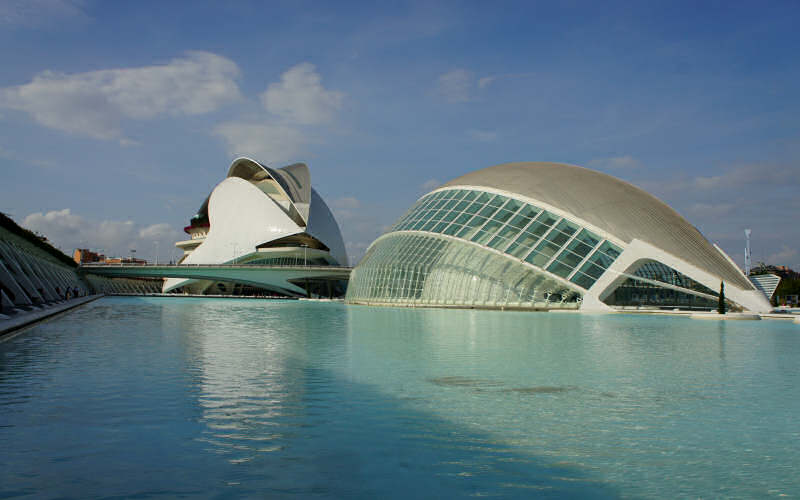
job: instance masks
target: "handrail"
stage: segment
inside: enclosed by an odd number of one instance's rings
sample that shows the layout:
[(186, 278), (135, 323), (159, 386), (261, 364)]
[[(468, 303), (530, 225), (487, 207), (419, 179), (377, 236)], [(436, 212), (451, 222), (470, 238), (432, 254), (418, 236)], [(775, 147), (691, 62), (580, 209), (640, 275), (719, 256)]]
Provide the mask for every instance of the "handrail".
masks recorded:
[(295, 268), (318, 269), (347, 270), (352, 270), (354, 267), (346, 266), (320, 266), (296, 264), (263, 265), (259, 264), (160, 264), (114, 263), (104, 264), (92, 263), (90, 264), (81, 264), (79, 268), (90, 268), (95, 269), (127, 267), (144, 268), (174, 268), (178, 269), (183, 268), (216, 267), (239, 268)]

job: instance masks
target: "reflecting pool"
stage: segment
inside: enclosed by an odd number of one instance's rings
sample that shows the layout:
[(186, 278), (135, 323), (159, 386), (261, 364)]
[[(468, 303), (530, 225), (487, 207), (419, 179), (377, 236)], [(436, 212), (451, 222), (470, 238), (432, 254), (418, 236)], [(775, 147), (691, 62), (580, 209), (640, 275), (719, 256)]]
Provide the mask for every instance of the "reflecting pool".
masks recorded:
[(800, 496), (800, 326), (785, 321), (713, 322), (674, 317), (384, 308), (290, 301), (162, 298), (104, 298), (61, 318), (41, 325), (0, 344), (0, 497), (111, 497), (444, 498), (473, 496), (575, 498), (771, 497)]

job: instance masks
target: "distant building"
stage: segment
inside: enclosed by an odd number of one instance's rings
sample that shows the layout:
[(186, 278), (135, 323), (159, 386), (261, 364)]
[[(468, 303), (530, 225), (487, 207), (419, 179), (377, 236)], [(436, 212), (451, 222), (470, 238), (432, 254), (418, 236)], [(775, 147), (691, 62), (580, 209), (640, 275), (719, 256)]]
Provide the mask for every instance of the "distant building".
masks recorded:
[(107, 258), (102, 263), (109, 264), (118, 264), (139, 265), (146, 265), (147, 261), (143, 259), (115, 257)]
[(698, 309), (716, 309), (721, 281), (725, 286), (725, 297), (733, 307), (760, 312), (771, 310), (768, 300), (721, 249), (707, 240), (696, 228), (667, 205), (641, 189), (603, 173), (571, 165), (540, 162), (522, 162), (494, 166), (463, 175), (422, 196), (390, 230), (373, 242), (351, 276), (345, 301), (350, 303), (416, 307), (459, 307), (509, 309), (556, 309), (609, 310), (632, 307)]
[(96, 263), (105, 261), (106, 259), (105, 255), (90, 251), (89, 249), (75, 249), (73, 253), (73, 259), (77, 264)]

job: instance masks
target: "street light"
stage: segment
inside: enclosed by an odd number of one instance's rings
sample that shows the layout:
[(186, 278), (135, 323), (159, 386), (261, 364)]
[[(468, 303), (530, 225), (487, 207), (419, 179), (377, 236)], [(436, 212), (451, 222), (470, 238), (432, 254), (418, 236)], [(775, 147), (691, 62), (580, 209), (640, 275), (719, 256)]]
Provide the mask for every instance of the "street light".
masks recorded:
[(155, 259), (155, 263), (156, 267), (158, 265), (159, 251), (159, 242), (157, 241), (155, 241), (156, 252)]
[(308, 245), (303, 243), (302, 245), (301, 243), (301, 247), (303, 247), (304, 251), (304, 267), (307, 267), (307, 251)]

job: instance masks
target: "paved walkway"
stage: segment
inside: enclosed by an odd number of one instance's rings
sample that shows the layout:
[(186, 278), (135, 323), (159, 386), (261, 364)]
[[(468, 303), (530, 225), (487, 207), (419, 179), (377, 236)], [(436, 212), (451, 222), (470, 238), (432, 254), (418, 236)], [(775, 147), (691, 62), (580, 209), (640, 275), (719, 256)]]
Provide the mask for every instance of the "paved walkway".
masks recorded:
[(0, 315), (0, 341), (4, 340), (5, 336), (34, 323), (50, 317), (70, 310), (97, 299), (103, 296), (102, 294), (97, 294), (88, 296), (75, 298), (55, 304), (42, 306), (41, 308), (34, 309), (30, 311), (21, 311), (11, 316)]

